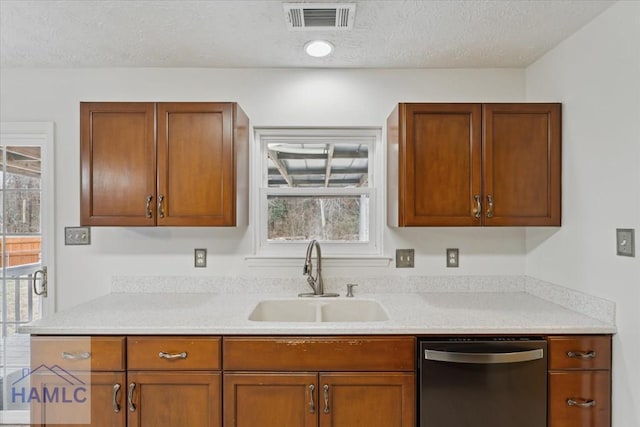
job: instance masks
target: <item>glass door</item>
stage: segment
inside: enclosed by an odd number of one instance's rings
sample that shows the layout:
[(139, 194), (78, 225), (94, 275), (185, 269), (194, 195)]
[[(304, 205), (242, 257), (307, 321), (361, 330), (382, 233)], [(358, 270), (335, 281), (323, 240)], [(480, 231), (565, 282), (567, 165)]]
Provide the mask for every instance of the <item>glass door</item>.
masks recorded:
[(52, 298), (48, 298), (51, 293), (47, 257), (50, 242), (47, 235), (53, 214), (50, 203), (49, 185), (52, 178), (48, 173), (50, 169), (47, 154), (51, 147), (53, 125), (44, 123), (3, 123), (1, 127), (0, 152), (0, 291), (1, 295), (0, 316), (0, 378), (2, 382), (0, 406), (0, 424), (29, 424), (29, 398), (20, 392), (16, 393), (15, 384), (24, 384), (29, 372), (29, 335), (20, 333), (19, 326), (40, 318), (50, 307)]

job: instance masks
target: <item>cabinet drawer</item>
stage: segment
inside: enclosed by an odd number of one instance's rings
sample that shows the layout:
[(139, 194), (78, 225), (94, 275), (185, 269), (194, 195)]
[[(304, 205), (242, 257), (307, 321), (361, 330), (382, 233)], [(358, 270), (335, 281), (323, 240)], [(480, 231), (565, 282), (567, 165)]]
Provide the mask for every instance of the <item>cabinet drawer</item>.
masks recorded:
[(413, 371), (415, 367), (415, 337), (283, 337), (275, 338), (247, 337), (224, 338), (223, 355), (224, 370), (294, 371)]
[(549, 374), (549, 427), (604, 427), (610, 425), (610, 371), (566, 371), (564, 372), (553, 372)]
[(124, 337), (94, 337), (62, 336), (32, 336), (31, 341), (31, 366), (35, 369), (41, 365), (50, 366), (57, 365), (66, 370), (101, 371), (124, 371)]
[(153, 337), (127, 337), (127, 362), (128, 370), (215, 370), (220, 369), (220, 338), (200, 337), (168, 337), (157, 336)]
[(566, 369), (605, 369), (607, 370), (611, 368), (611, 336), (564, 336), (562, 337), (549, 337), (548, 341), (549, 347), (549, 370)]

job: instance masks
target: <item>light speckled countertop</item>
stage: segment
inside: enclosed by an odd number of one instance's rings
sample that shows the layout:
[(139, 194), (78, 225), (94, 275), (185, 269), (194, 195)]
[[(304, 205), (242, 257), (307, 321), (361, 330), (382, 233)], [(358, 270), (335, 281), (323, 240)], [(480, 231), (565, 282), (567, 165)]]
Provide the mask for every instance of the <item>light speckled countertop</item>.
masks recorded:
[[(373, 293), (359, 292), (363, 287), (356, 288), (356, 299), (366, 299), (378, 301), (385, 308), (390, 320), (365, 322), (265, 322), (248, 320), (249, 315), (257, 303), (263, 300), (282, 299), (295, 299), (295, 293), (261, 292), (194, 292), (192, 287), (190, 292), (153, 292), (143, 287), (131, 292), (117, 292), (57, 313), (21, 328), (22, 332), (37, 334), (105, 335), (110, 334), (278, 335), (283, 334), (308, 335), (357, 334), (407, 334), (416, 335), (429, 334), (448, 335), (465, 334), (583, 334), (616, 333), (614, 320), (600, 319), (536, 295), (530, 283), (522, 286), (501, 287), (499, 292), (486, 287), (461, 291), (432, 291), (424, 292), (415, 288), (393, 293), (377, 292)], [(557, 299), (558, 290), (550, 293)], [(597, 303), (592, 308), (599, 311)]]

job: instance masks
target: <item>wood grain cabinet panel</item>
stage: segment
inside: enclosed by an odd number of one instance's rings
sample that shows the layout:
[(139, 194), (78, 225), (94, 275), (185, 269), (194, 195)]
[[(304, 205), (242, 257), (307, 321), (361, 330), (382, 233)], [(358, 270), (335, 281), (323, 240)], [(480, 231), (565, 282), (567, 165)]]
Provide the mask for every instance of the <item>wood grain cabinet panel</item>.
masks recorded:
[(548, 403), (549, 427), (611, 427), (611, 335), (586, 335), (584, 336), (556, 336), (548, 337), (549, 359), (549, 390)]
[(350, 427), (360, 425), (370, 427), (413, 427), (415, 423), (415, 377), (413, 373), (403, 373), (393, 372), (381, 373), (320, 373), (319, 380), (322, 409), (320, 413), (320, 427)]
[(130, 398), (127, 405), (129, 427), (153, 427), (157, 426), (170, 427), (217, 427), (221, 425), (221, 374), (217, 372), (193, 371), (158, 371), (154, 372), (144, 371), (128, 371), (128, 394)]
[[(126, 385), (125, 360), (125, 337), (96, 336), (92, 337), (64, 336), (31, 336), (31, 371), (29, 377), (30, 388), (26, 390), (19, 390), (19, 394), (30, 397), (31, 426), (71, 426), (126, 427), (125, 393)], [(37, 394), (31, 394), (35, 390)]]
[(246, 224), (248, 220), (248, 117), (236, 103), (178, 103), (81, 103), (81, 224), (91, 226), (109, 225), (132, 226), (231, 226)]
[(318, 422), (318, 394), (317, 375), (313, 373), (256, 373), (239, 373), (224, 373), (224, 427), (252, 427), (256, 426), (267, 427), (316, 427)]
[(221, 340), (217, 337), (186, 337), (140, 336), (142, 337), (127, 337), (127, 370), (219, 370), (221, 366), (220, 359), (220, 352)]
[(560, 104), (402, 104), (397, 106), (387, 120), (387, 165), (388, 223), (392, 226), (505, 226), (560, 225), (561, 142), (560, 125)]

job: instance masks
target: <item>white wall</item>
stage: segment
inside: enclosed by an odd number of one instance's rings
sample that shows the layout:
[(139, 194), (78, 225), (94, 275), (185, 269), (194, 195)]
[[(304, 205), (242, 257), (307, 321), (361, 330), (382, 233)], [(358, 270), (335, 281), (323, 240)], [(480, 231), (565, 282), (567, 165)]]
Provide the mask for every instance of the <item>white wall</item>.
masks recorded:
[[(485, 70), (343, 70), (313, 69), (295, 70), (251, 69), (59, 69), (28, 70), (3, 69), (0, 73), (0, 119), (4, 121), (55, 121), (56, 217), (56, 278), (59, 309), (108, 293), (111, 275), (196, 275), (219, 276), (241, 275), (300, 276), (302, 286), (301, 264), (285, 268), (266, 268), (248, 267), (244, 257), (252, 252), (252, 229), (204, 228), (93, 228), (91, 246), (63, 246), (63, 228), (79, 224), (79, 101), (237, 101), (249, 115), (253, 126), (383, 126), (389, 113), (397, 102), (438, 101), (456, 102), (505, 101), (524, 101), (524, 70), (501, 69)], [(525, 253), (524, 230), (520, 228), (486, 229), (420, 229), (394, 230), (385, 228), (385, 253), (391, 256), (396, 248), (416, 248), (416, 268), (397, 270), (393, 266), (342, 270), (327, 266), (322, 271), (327, 275), (466, 275), (523, 274)], [(208, 269), (193, 269), (193, 250), (196, 246), (209, 249)], [(445, 269), (445, 251), (447, 247), (460, 247), (461, 268)]]
[(527, 248), (526, 269), (527, 275), (574, 288), (614, 301), (619, 332), (614, 339), (614, 363), (613, 414), (615, 427), (640, 427), (640, 264), (640, 254), (636, 242), (636, 258), (615, 256), (615, 228), (636, 228), (636, 238), (640, 240), (640, 2), (623, 1), (614, 5), (593, 21), (540, 59), (526, 70), (527, 101), (552, 98), (563, 102), (563, 227), (555, 232), (536, 229), (527, 229)]

